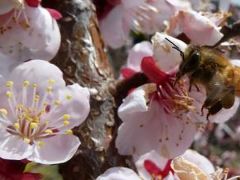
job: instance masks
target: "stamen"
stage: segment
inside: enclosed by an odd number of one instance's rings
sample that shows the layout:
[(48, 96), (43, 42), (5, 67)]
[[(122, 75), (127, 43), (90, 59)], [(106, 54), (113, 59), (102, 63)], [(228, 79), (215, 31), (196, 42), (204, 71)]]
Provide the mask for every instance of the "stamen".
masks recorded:
[(30, 142), (30, 139), (25, 137), (24, 139), (23, 139), (25, 143), (30, 144), (31, 140)]
[(11, 88), (12, 88), (14, 84), (13, 81), (7, 81), (6, 83), (6, 87)]
[(72, 96), (71, 95), (67, 95), (65, 96), (67, 100), (71, 100), (72, 98)]
[(51, 129), (48, 129), (44, 131), (46, 133), (50, 135), (54, 133), (53, 132)]
[(70, 135), (74, 134), (73, 133), (73, 131), (69, 129), (70, 130), (66, 130), (65, 133), (65, 134)]
[(6, 109), (2, 108), (1, 110), (0, 108), (0, 112), (2, 116), (6, 117), (8, 113), (8, 111)]
[(18, 123), (14, 123), (14, 127), (17, 131), (20, 127), (20, 124)]

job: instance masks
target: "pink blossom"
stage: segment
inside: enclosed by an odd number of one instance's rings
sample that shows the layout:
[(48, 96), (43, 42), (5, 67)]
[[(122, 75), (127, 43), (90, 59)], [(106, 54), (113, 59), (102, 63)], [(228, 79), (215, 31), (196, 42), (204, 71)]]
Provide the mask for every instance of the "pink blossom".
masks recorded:
[(128, 39), (128, 35), (131, 29), (133, 29), (144, 33), (151, 34), (164, 28), (164, 21), (169, 19), (172, 15), (180, 9), (190, 9), (189, 3), (176, 0), (164, 0), (160, 1), (156, 0), (132, 0), (130, 1), (126, 0), (122, 0), (120, 4), (116, 5), (108, 14), (107, 16), (100, 21), (100, 27), (104, 40), (108, 46), (114, 48), (118, 48), (127, 43)]
[(6, 87), (1, 87), (0, 116), (0, 130), (1, 134), (0, 141), (1, 146), (0, 151), (0, 157), (6, 159), (13, 159), (17, 160), (26, 159), (44, 164), (52, 164), (65, 162), (73, 156), (80, 144), (79, 140), (76, 136), (72, 135), (72, 128), (81, 124), (86, 118), (89, 112), (89, 92), (87, 88), (84, 88), (76, 84), (66, 86), (62, 76), (62, 72), (54, 65), (42, 60), (32, 60), (16, 67), (10, 74), (6, 83)]
[[(142, 60), (141, 56), (132, 56), (140, 58), (132, 60), (136, 64), (136, 68), (132, 69), (133, 72), (138, 72), (139, 68), (149, 78), (149, 83), (143, 85), (132, 91), (124, 100), (118, 110), (118, 114), (123, 122), (118, 131), (118, 135), (116, 141), (116, 146), (120, 154), (128, 155), (130, 154), (137, 157), (151, 150), (154, 150), (160, 153), (164, 158), (171, 158), (181, 154), (189, 147), (193, 140), (195, 134), (201, 124), (206, 122), (206, 117), (201, 116), (201, 105), (198, 100), (204, 97), (204, 93), (194, 88), (188, 94), (188, 83), (186, 79), (174, 85), (176, 69), (173, 65), (178, 58), (181, 58), (179, 54), (174, 54), (177, 58), (173, 58), (172, 49), (172, 45), (164, 39), (163, 43), (158, 43), (164, 45), (165, 51), (162, 55), (162, 59), (158, 59), (151, 57), (144, 57)], [(142, 52), (148, 44), (145, 41), (144, 43), (138, 44), (139, 48)], [(156, 47), (160, 48), (154, 42), (153, 49)], [(178, 47), (183, 49), (187, 46), (183, 43), (183, 47)], [(170, 39), (171, 37), (165, 35), (161, 35)], [(165, 62), (169, 64), (164, 66)], [(164, 71), (160, 67), (164, 67)]]
[(0, 52), (10, 57), (11, 59), (22, 62), (31, 59), (44, 59), (49, 60), (53, 58), (56, 54), (59, 48), (61, 39), (59, 29), (55, 19), (51, 15), (48, 10), (43, 8), (35, 3), (39, 4), (39, 0), (29, 1), (15, 0), (14, 5), (12, 10), (6, 13), (0, 15)]
[[(123, 122), (118, 129), (118, 134), (116, 140), (116, 146), (120, 154), (127, 155), (133, 155), (133, 157), (138, 157), (147, 152), (153, 150), (160, 152), (160, 155), (166, 158), (173, 158), (183, 153), (191, 144), (198, 129), (204, 127), (207, 122), (206, 111), (201, 111), (206, 95), (205, 90), (202, 86), (192, 87), (190, 92), (187, 78), (183, 78), (180, 82), (175, 83), (175, 75), (182, 58), (180, 54), (166, 38), (175, 43), (182, 52), (187, 46), (182, 42), (164, 34), (158, 33), (152, 38), (153, 44), (153, 56), (143, 57), (150, 52), (143, 53), (144, 49), (150, 50), (149, 44), (145, 42), (138, 44), (138, 48), (134, 47), (132, 52), (138, 53), (138, 49), (142, 53), (131, 57), (137, 57), (140, 59), (129, 59), (128, 63), (131, 67), (125, 67), (123, 71), (123, 77), (128, 78), (128, 74), (133, 75), (140, 70), (149, 80), (149, 82), (133, 90), (123, 101), (118, 110), (118, 114)], [(215, 116), (209, 117), (210, 121), (227, 121), (234, 113), (239, 103), (237, 100), (233, 107), (229, 110), (224, 109)]]
[(166, 180), (177, 180), (181, 179), (182, 180), (199, 179), (203, 180), (207, 179), (212, 180), (218, 176), (216, 175), (222, 175), (224, 171), (215, 172), (215, 169), (210, 161), (205, 157), (195, 151), (191, 150), (187, 150), (184, 154), (172, 160), (165, 159), (156, 152), (155, 151), (151, 151), (143, 155), (137, 160), (135, 162), (137, 169), (138, 174), (132, 170), (128, 168), (120, 167), (114, 167), (109, 169), (103, 174), (98, 177), (97, 180), (110, 180), (114, 179), (123, 180), (131, 179), (138, 180), (155, 180), (159, 179)]
[(176, 15), (172, 17), (169, 23), (169, 26), (167, 30), (167, 33), (171, 35), (176, 36), (182, 33), (184, 33), (190, 40), (192, 44), (199, 45), (213, 45), (217, 43), (223, 36), (223, 35), (220, 31), (220, 30), (211, 20), (206, 17), (195, 11), (188, 10), (188, 11), (184, 10), (180, 10)]

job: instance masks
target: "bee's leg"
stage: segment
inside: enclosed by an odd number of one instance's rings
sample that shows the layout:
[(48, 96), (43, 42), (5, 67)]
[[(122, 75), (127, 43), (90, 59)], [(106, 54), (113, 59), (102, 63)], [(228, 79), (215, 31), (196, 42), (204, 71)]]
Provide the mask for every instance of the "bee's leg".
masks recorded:
[(218, 102), (214, 104), (214, 105), (209, 108), (208, 109), (207, 120), (209, 120), (209, 116), (212, 115), (213, 115), (220, 111), (223, 107), (221, 101), (218, 101)]
[(228, 109), (232, 107), (235, 101), (235, 88), (233, 86), (227, 87), (225, 94), (225, 97), (224, 95), (221, 101), (223, 107), (227, 109)]

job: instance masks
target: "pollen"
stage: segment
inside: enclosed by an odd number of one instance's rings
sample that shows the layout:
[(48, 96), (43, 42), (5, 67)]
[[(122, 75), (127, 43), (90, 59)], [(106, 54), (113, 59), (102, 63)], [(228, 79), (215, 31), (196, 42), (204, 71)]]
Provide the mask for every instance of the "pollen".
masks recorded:
[(33, 88), (37, 88), (37, 84), (35, 83), (33, 83), (32, 86)]
[(1, 115), (6, 116), (7, 116), (8, 112), (6, 109), (3, 108), (1, 109), (0, 110)]
[(65, 121), (69, 120), (71, 116), (68, 114), (64, 114), (63, 117), (64, 121)]
[(48, 82), (51, 86), (52, 85), (56, 82), (54, 79), (49, 79)]
[(7, 90), (6, 95), (9, 99), (13, 97), (13, 93), (9, 91), (8, 92)]
[(70, 95), (66, 95), (66, 99), (69, 100), (73, 99), (72, 98), (72, 96)]
[(65, 126), (69, 125), (71, 123), (69, 121), (65, 120), (64, 123)]
[(13, 81), (7, 81), (6, 83), (6, 87), (10, 88), (13, 87), (14, 83)]
[(14, 123), (14, 127), (15, 129), (19, 129), (20, 127), (19, 123)]
[(50, 135), (54, 133), (53, 132), (51, 129), (48, 129), (44, 131), (46, 133)]
[(59, 100), (55, 100), (54, 103), (54, 105), (59, 106), (61, 103), (61, 101)]
[(51, 93), (53, 90), (52, 86), (48, 86), (46, 90), (48, 93)]
[(23, 87), (28, 87), (30, 84), (30, 82), (26, 80), (23, 82)]
[(30, 128), (33, 129), (37, 128), (38, 127), (38, 123), (34, 122), (31, 122), (30, 124)]
[(73, 131), (69, 129), (70, 130), (66, 130), (65, 133), (65, 134), (70, 135), (74, 134), (73, 133)]
[(23, 140), (25, 143), (30, 144), (31, 140), (30, 142), (30, 139), (25, 137)]

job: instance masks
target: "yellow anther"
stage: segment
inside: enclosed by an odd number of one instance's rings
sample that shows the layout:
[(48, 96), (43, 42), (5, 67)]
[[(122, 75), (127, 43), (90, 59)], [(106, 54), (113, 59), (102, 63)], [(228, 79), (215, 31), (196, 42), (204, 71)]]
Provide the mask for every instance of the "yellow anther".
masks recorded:
[(45, 133), (49, 134), (53, 134), (53, 131), (50, 129), (48, 129), (44, 131)]
[(25, 143), (29, 144), (31, 142), (29, 138), (25, 138), (23, 139)]
[(40, 149), (41, 147), (46, 143), (42, 141), (38, 141), (37, 144)]
[(30, 84), (30, 82), (26, 80), (23, 82), (23, 87), (28, 87)]
[(15, 129), (19, 129), (20, 127), (19, 123), (14, 123), (14, 127)]
[(6, 83), (6, 87), (10, 87), (8, 88), (13, 87), (14, 82), (12, 81), (7, 81)]
[(33, 83), (32, 87), (35, 88), (37, 88), (37, 84), (35, 83)]
[(30, 128), (33, 129), (37, 128), (38, 127), (38, 123), (34, 122), (30, 123)]
[(48, 93), (51, 93), (53, 90), (52, 86), (48, 86), (46, 90)]
[(59, 106), (61, 104), (60, 100), (55, 100), (54, 103), (54, 105)]
[(65, 133), (65, 134), (70, 135), (74, 134), (73, 133), (73, 131), (69, 129), (70, 130), (66, 130)]
[(26, 117), (25, 118), (28, 122), (32, 122), (33, 120), (34, 119), (30, 117), (25, 115)]
[(6, 109), (3, 108), (1, 109), (0, 110), (1, 115), (6, 116), (7, 116), (8, 112)]
[(9, 91), (8, 92), (7, 90), (6, 95), (8, 98), (12, 98), (13, 97), (13, 93)]
[(69, 100), (73, 99), (72, 98), (72, 96), (70, 95), (66, 95), (66, 99)]
[(52, 85), (56, 82), (54, 79), (49, 79), (48, 82), (51, 86)]
[(34, 102), (38, 102), (40, 98), (40, 96), (39, 95), (35, 95), (34, 100), (33, 98)]
[(65, 126), (69, 125), (71, 123), (69, 121), (65, 120), (64, 123)]
[(71, 116), (68, 114), (64, 114), (63, 117), (64, 121), (65, 121), (69, 120)]

